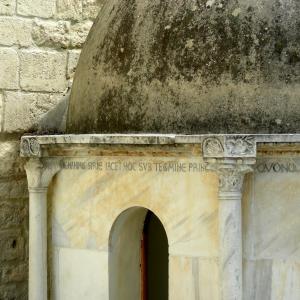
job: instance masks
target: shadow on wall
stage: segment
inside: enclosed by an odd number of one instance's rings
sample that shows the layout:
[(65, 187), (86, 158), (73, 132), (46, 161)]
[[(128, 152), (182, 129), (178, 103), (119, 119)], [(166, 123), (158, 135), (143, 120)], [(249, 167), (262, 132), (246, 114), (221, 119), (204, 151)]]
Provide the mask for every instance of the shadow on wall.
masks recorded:
[(66, 121), (68, 109), (70, 93), (69, 91), (56, 106), (45, 114), (43, 116), (39, 122), (37, 132), (39, 134), (53, 134), (64, 133), (66, 130)]

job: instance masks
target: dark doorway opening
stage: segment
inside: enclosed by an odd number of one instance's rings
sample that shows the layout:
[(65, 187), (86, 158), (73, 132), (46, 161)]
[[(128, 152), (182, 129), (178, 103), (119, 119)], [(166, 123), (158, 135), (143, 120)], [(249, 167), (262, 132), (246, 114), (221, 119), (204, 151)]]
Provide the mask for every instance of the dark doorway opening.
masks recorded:
[(162, 224), (158, 218), (150, 211), (148, 211), (145, 219), (141, 244), (141, 277), (142, 285), (141, 290), (142, 296), (142, 300), (168, 300), (168, 242), (166, 233)]
[(166, 232), (158, 217), (154, 213), (143, 207), (131, 207), (121, 213), (116, 219), (111, 229), (109, 247), (109, 300), (168, 300), (168, 241)]

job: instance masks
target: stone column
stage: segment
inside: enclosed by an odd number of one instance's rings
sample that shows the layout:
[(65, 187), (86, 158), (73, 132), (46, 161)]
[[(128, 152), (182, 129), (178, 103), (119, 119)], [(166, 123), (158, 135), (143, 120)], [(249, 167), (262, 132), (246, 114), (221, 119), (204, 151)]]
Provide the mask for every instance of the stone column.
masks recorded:
[(242, 281), (243, 272), (242, 265), (242, 215), (241, 211), (242, 189), (244, 179), (244, 175), (252, 170), (251, 165), (255, 164), (256, 150), (256, 144), (254, 138), (250, 136), (220, 136), (207, 138), (203, 143), (203, 155), (208, 164), (208, 168), (216, 172), (219, 177), (219, 265), (220, 287), (220, 300), (242, 300), (243, 294)]
[(219, 177), (219, 246), (220, 284), (221, 300), (242, 300), (242, 276), (243, 272), (242, 267), (242, 215), (241, 211), (242, 187), (245, 173), (251, 171), (251, 168), (244, 165), (222, 164), (222, 163), (215, 166)]
[(32, 158), (26, 163), (25, 167), (28, 181), (29, 197), (29, 300), (47, 300), (47, 192), (48, 186), (52, 178), (57, 172), (59, 170), (59, 166), (56, 161), (50, 160), (45, 160), (37, 158)]

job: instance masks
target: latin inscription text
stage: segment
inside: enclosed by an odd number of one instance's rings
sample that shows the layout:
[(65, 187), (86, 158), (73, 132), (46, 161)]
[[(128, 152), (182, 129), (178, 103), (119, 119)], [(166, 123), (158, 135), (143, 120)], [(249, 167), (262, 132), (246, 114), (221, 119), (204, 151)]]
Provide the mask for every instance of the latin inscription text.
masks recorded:
[(205, 163), (193, 162), (180, 162), (176, 161), (160, 162), (138, 161), (134, 161), (114, 160), (110, 161), (106, 160), (99, 160), (97, 161), (64, 161), (61, 166), (63, 169), (78, 170), (96, 170), (100, 171), (121, 172), (123, 171), (128, 172), (148, 172), (173, 173), (205, 172), (207, 167)]
[(300, 169), (295, 162), (291, 161), (273, 161), (267, 162), (269, 161), (266, 161), (262, 162), (258, 162), (256, 166), (256, 168), (257, 172), (262, 173), (291, 173), (300, 172)]

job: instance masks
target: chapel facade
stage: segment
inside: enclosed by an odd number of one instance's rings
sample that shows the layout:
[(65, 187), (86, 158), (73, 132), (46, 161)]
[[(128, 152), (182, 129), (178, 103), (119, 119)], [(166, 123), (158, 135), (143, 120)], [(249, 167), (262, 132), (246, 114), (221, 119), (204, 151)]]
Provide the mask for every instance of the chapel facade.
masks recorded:
[[(192, 0), (184, 1), (113, 0), (105, 2), (90, 31), (79, 58), (70, 95), (45, 116), (36, 130), (21, 137), (20, 156), (25, 165), (29, 195), (29, 264), (28, 300), (60, 299), (143, 300), (180, 300), (184, 299), (231, 300), (295, 300), (300, 298), (299, 173), (300, 126), (299, 97), (300, 48), (299, 21), (300, 6), (297, 1), (204, 1)], [(47, 47), (60, 39), (41, 40), (36, 29), (34, 36)], [(31, 86), (21, 78), (22, 87)], [(70, 32), (68, 48), (74, 36)], [(54, 58), (55, 71), (60, 67)]]

